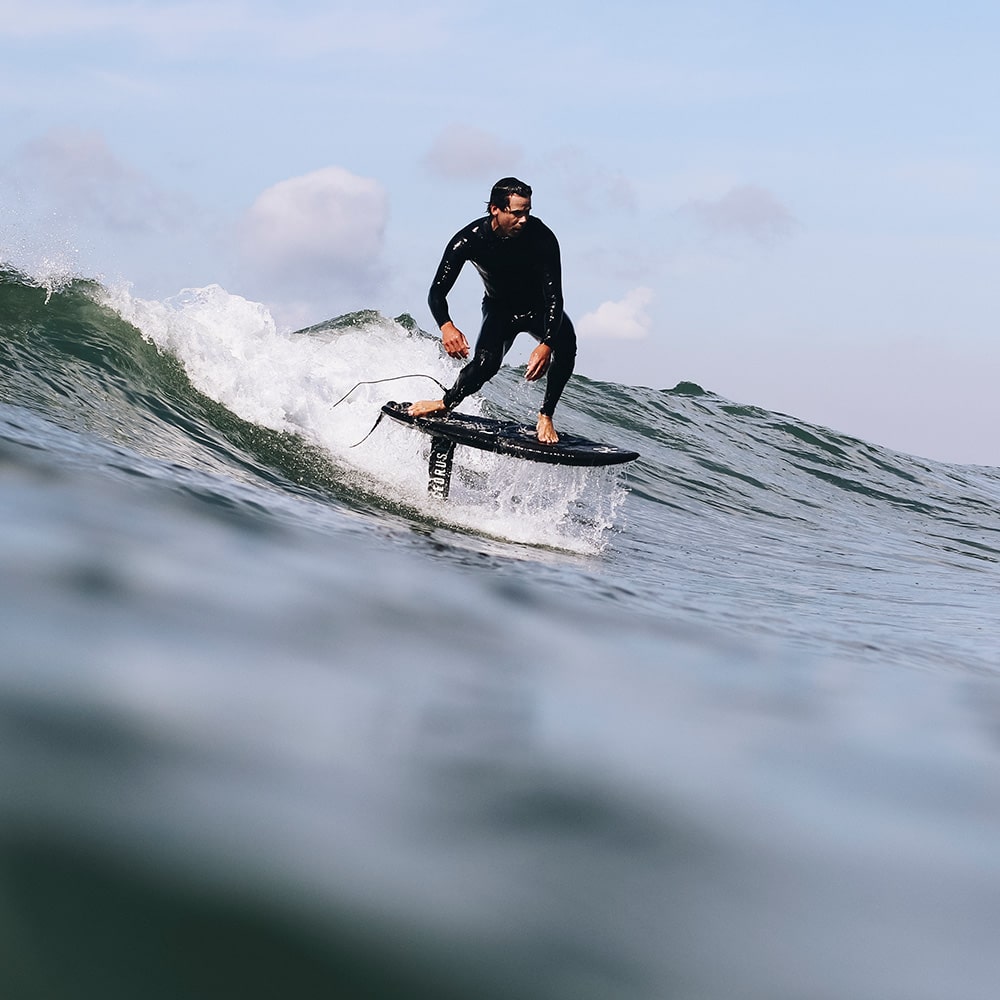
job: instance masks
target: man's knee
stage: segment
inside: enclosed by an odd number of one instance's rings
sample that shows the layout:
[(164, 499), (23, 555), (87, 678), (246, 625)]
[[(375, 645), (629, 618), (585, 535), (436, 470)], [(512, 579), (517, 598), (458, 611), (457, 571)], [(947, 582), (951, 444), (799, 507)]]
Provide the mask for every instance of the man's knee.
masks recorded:
[(504, 353), (500, 350), (491, 349), (477, 352), (474, 356), (473, 361), (477, 374), (477, 380), (482, 384), (491, 379), (499, 372), (503, 359)]
[(575, 358), (577, 351), (577, 339), (574, 327), (568, 316), (564, 315), (553, 345), (553, 353), (561, 356), (571, 363)]
[(552, 359), (552, 365), (557, 366), (561, 369), (566, 369), (573, 370), (577, 353), (577, 345), (575, 337), (563, 341), (559, 341), (553, 346)]

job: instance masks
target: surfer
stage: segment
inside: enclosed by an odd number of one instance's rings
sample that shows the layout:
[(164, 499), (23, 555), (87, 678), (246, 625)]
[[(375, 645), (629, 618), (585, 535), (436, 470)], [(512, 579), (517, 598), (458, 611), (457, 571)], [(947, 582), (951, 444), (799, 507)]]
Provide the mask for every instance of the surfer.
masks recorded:
[(410, 405), (410, 414), (417, 417), (452, 409), (496, 375), (504, 358), (519, 332), (527, 332), (539, 342), (529, 357), (525, 378), (534, 382), (547, 373), (545, 393), (535, 429), (540, 442), (556, 443), (559, 439), (551, 420), (560, 396), (573, 371), (576, 353), (576, 337), (573, 325), (564, 312), (559, 244), (551, 230), (531, 213), (531, 187), (514, 177), (505, 177), (493, 186), (488, 204), (488, 215), (467, 225), (452, 238), (444, 252), (427, 297), (430, 310), (441, 331), (443, 347), (450, 357), (468, 358), (470, 344), (451, 319), (446, 299), (466, 261), (471, 262), (483, 280), (485, 291), (482, 307), (482, 323), (473, 356), (442, 399), (418, 401)]

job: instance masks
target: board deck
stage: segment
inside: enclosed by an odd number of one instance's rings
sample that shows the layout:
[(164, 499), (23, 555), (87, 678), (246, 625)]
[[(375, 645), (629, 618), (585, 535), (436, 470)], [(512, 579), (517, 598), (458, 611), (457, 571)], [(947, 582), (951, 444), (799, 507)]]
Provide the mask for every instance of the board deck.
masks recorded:
[(626, 463), (638, 459), (640, 454), (570, 434), (561, 432), (559, 443), (546, 445), (537, 439), (535, 426), (526, 424), (455, 412), (416, 417), (408, 413), (409, 403), (388, 402), (381, 407), (384, 414), (402, 423), (410, 425), (434, 438), (487, 451), (537, 462), (578, 466), (602, 466)]

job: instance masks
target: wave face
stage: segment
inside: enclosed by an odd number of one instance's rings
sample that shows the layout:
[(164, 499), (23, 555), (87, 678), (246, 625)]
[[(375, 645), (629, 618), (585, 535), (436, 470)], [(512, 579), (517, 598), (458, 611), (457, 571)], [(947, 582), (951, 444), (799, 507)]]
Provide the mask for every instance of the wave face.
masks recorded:
[[(0, 672), (0, 915), (7, 939), (0, 989), (6, 997), (218, 997), (220, 983), (248, 998), (298, 995), (571, 998), (993, 996), (999, 971), (990, 935), (1000, 913), (997, 582), (1000, 559), (1000, 471), (921, 460), (716, 395), (690, 382), (657, 391), (573, 377), (556, 426), (642, 453), (628, 468), (567, 470), (459, 449), (449, 502), (427, 495), (427, 438), (377, 417), (382, 401), (434, 396), (458, 369), (412, 319), (362, 311), (286, 334), (263, 307), (213, 286), (154, 303), (86, 279), (44, 284), (9, 268), (0, 271), (0, 617), (7, 651)], [(541, 392), (510, 366), (464, 408), (522, 420), (537, 410)]]

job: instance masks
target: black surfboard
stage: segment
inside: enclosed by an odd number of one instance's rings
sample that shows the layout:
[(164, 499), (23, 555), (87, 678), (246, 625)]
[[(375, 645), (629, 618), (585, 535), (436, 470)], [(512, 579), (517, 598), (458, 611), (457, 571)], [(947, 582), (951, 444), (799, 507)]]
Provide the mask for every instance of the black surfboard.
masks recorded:
[(538, 440), (535, 427), (527, 424), (453, 412), (414, 417), (408, 413), (409, 403), (387, 402), (382, 408), (383, 413), (402, 423), (410, 425), (434, 438), (487, 451), (537, 462), (577, 466), (601, 466), (627, 463), (640, 457), (637, 452), (625, 450), (560, 431), (558, 443), (545, 444)]

